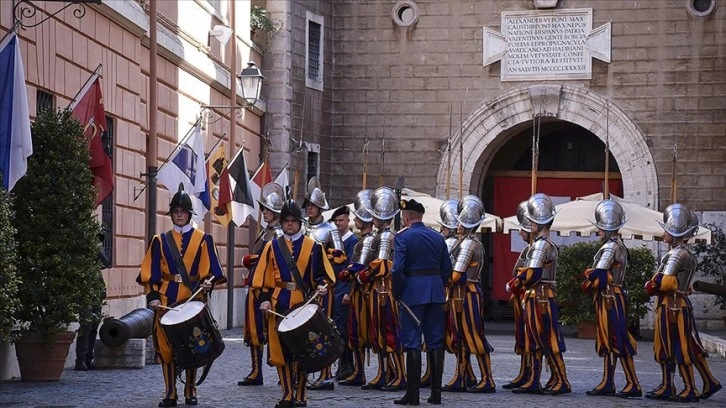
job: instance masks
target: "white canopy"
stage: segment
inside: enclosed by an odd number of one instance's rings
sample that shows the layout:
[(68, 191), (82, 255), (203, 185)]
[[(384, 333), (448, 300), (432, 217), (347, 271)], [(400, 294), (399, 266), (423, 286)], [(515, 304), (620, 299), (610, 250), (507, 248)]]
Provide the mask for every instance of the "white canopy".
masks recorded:
[[(439, 229), (441, 225), (436, 221), (440, 221), (439, 214), (439, 209), (445, 200), (436, 198), (424, 193), (418, 192), (404, 187), (401, 191), (401, 199), (409, 200), (413, 198), (424, 206), (425, 212), (422, 220), (424, 224), (432, 228)], [(481, 225), (481, 231), (486, 232), (490, 231), (495, 232), (500, 230), (503, 224), (503, 220), (499, 217), (492, 214), (487, 213), (485, 218)], [(337, 207), (323, 213), (324, 219), (328, 221)], [(350, 227), (353, 228), (353, 217), (351, 217)], [(347, 205), (349, 209), (353, 209), (353, 203)]]
[[(592, 233), (597, 232), (597, 228), (589, 221), (594, 221), (594, 212), (597, 205), (603, 198), (602, 192), (582, 197), (556, 206), (557, 214), (550, 230), (562, 236), (568, 236), (572, 233), (582, 236), (588, 236)], [(619, 197), (612, 195), (610, 197), (620, 203), (626, 214), (626, 223), (619, 231), (623, 239), (654, 240), (661, 240), (663, 230), (658, 221), (662, 221), (663, 217), (662, 213), (627, 201)], [(503, 233), (507, 234), (512, 230), (519, 230), (519, 225), (515, 215), (504, 218)], [(698, 233), (694, 239), (703, 240), (711, 244), (711, 231), (704, 226), (700, 226)]]

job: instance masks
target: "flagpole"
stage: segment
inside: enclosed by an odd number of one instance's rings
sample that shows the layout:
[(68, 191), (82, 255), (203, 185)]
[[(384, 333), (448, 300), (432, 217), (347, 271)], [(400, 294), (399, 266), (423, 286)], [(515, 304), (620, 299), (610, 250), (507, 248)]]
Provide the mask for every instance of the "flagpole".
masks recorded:
[[(170, 158), (177, 150), (182, 144), (186, 142), (192, 133), (194, 129), (199, 123), (203, 117), (200, 116), (192, 127), (171, 152), (164, 161), (161, 166), (158, 167), (155, 174), (158, 174), (161, 169), (167, 163)], [(153, 178), (149, 176), (149, 181), (145, 182), (143, 188), (138, 192), (134, 198), (134, 202), (138, 199), (152, 180), (155, 180), (155, 175)], [(209, 155), (205, 154), (205, 158)]]
[(78, 97), (85, 94), (90, 88), (95, 79), (100, 76), (99, 72), (104, 65), (100, 62), (96, 68), (84, 84), (79, 90), (76, 95), (72, 98), (67, 107), (68, 110), (73, 110), (78, 102)]

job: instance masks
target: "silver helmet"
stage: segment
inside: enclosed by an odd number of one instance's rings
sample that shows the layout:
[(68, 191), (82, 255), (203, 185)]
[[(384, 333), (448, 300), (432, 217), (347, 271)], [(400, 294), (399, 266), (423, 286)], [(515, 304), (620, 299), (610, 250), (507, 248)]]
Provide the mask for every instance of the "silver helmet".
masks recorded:
[(351, 212), (359, 219), (364, 222), (372, 222), (373, 218), (371, 211), (371, 198), (373, 191), (369, 189), (365, 189), (358, 192), (354, 201), (353, 206), (354, 208)]
[(440, 215), (440, 220), (435, 220), (444, 227), (450, 229), (457, 229), (457, 220), (456, 216), (458, 215), (458, 201), (454, 199), (448, 199), (443, 202), (441, 206), (439, 211)]
[(619, 203), (611, 199), (605, 199), (598, 204), (595, 209), (595, 222), (589, 221), (598, 228), (605, 231), (616, 231), (622, 227), (626, 222), (625, 211)]
[(521, 229), (527, 232), (531, 232), (531, 223), (527, 216), (527, 207), (528, 201), (526, 200), (521, 202), (518, 206), (516, 211), (516, 215), (520, 228)]
[(555, 206), (549, 196), (543, 193), (536, 193), (529, 198), (527, 205), (527, 212), (526, 217), (531, 221), (540, 225), (547, 224), (555, 218), (556, 212)]
[(307, 194), (303, 206), (310, 202), (323, 210), (328, 210), (329, 206), (324, 193), (321, 188), (321, 184), (318, 178), (314, 176), (308, 181), (307, 188)]
[(371, 214), (376, 218), (383, 220), (388, 220), (393, 218), (399, 211), (399, 204), (397, 195), (390, 187), (380, 187), (373, 192), (371, 198)]
[(687, 235), (684, 237), (689, 238), (693, 237), (698, 234), (699, 226), (699, 221), (698, 216), (695, 211), (689, 209), (690, 214), (689, 231)]
[(663, 214), (663, 222), (659, 221), (658, 222), (664, 230), (674, 237), (682, 237), (686, 235), (692, 227), (691, 224), (691, 214), (689, 209), (684, 204), (676, 203), (668, 206)]
[(458, 215), (456, 215), (456, 219), (463, 227), (468, 229), (477, 227), (485, 218), (485, 211), (483, 202), (478, 196), (472, 195), (467, 195), (459, 201), (457, 209)]
[(262, 200), (258, 200), (258, 203), (263, 207), (279, 215), (285, 200), (285, 194), (283, 188), (277, 183), (272, 182), (265, 185), (262, 190)]

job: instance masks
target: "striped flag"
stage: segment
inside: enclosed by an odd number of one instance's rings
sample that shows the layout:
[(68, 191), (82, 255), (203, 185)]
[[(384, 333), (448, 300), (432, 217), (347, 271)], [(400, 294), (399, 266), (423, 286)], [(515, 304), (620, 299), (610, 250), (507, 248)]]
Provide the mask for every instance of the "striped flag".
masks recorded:
[(209, 156), (207, 160), (208, 186), (210, 193), (210, 210), (217, 219), (220, 224), (226, 227), (232, 219), (231, 200), (227, 200), (223, 205), (220, 202), (226, 194), (222, 192), (223, 187), (227, 189), (226, 196), (231, 196), (229, 182), (222, 181), (229, 176), (226, 170), (227, 163), (225, 153), (225, 144), (221, 143)]
[[(257, 203), (253, 194), (251, 183), (244, 156), (244, 148), (240, 147), (235, 156), (227, 167), (230, 192), (229, 202), (232, 208), (232, 220), (238, 226), (242, 226), (246, 220), (247, 216), (255, 213)], [(224, 200), (220, 199), (220, 204), (227, 204), (226, 196)]]
[(10, 191), (18, 180), (27, 173), (27, 159), (33, 152), (30, 121), (25, 80), (24, 69), (17, 35), (13, 31), (0, 44), (0, 172), (4, 189)]

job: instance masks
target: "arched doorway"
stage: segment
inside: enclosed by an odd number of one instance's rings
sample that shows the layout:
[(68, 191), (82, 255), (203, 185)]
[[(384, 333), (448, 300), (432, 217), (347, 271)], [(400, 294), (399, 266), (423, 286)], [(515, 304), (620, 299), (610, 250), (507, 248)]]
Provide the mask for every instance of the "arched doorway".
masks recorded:
[[(483, 198), (487, 210), (500, 216), (512, 216), (518, 202), (529, 196), (530, 186), (532, 133), (537, 128), (540, 135), (540, 154), (538, 191), (546, 192), (566, 200), (582, 195), (602, 191), (605, 162), (605, 140), (610, 146), (609, 168), (611, 176), (611, 191), (629, 200), (651, 208), (656, 208), (658, 187), (654, 163), (644, 136), (637, 127), (624, 113), (605, 98), (582, 87), (546, 84), (515, 88), (492, 101), (484, 103), (464, 122), (463, 141), (463, 190)], [(488, 278), (483, 283), (491, 300), (490, 317), (501, 318), (511, 313), (511, 308), (499, 300), (509, 298), (502, 291), (515, 260), (506, 261), (515, 247), (509, 244), (510, 237), (499, 234), (486, 234), (483, 238), (490, 258)], [(446, 162), (441, 162), (436, 194), (441, 197), (446, 183)], [(509, 200), (503, 205), (495, 205), (505, 194)], [(458, 185), (458, 174), (452, 174), (451, 185)], [(541, 120), (533, 122), (534, 113), (540, 114)], [(497, 189), (497, 178), (504, 180)]]

